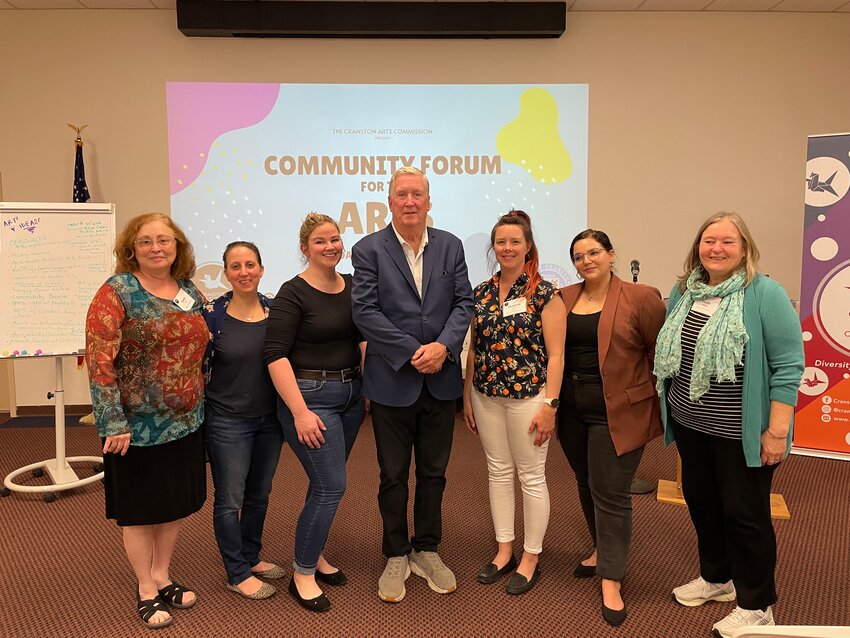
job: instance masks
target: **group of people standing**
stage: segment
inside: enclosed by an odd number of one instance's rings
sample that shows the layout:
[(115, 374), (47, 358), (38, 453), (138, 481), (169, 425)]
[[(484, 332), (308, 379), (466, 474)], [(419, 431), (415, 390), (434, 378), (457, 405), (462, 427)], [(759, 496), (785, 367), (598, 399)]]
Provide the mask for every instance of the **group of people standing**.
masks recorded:
[[(257, 292), (264, 271), (259, 249), (249, 241), (232, 242), (224, 252), (224, 273), (233, 290), (209, 305), (190, 280), (195, 267), (191, 244), (169, 217), (153, 213), (133, 218), (115, 241), (116, 273), (97, 291), (86, 320), (87, 355), (96, 423), (103, 442), (107, 515), (122, 528), (125, 550), (137, 580), (137, 611), (147, 628), (165, 627), (173, 621), (172, 610), (194, 606), (198, 595), (170, 578), (170, 561), (182, 519), (200, 509), (206, 497), (205, 446), (215, 487), (213, 523), (230, 590), (250, 599), (270, 598), (286, 570), (261, 558), (263, 530), (273, 478), (284, 441), (290, 444), (310, 482), (297, 524), (289, 592), (306, 610), (325, 611), (332, 605), (321, 587), (345, 585), (348, 577), (324, 556), (331, 525), (346, 486), (346, 463), (366, 412), (370, 411), (380, 473), (378, 496), (386, 566), (377, 583), (383, 601), (401, 602), (410, 573), (423, 577), (433, 591), (446, 595), (457, 588), (455, 576), (437, 552), (442, 538), (441, 507), (459, 397), (466, 427), (479, 436), (486, 458), (496, 551), (476, 579), (487, 586), (507, 576), (506, 592), (520, 596), (537, 585), (550, 505), (545, 468), (550, 439), (557, 436), (574, 474), (593, 549), (572, 572), (578, 578), (600, 577), (603, 620), (616, 627), (627, 618), (623, 590), (632, 526), (630, 486), (646, 443), (662, 433), (678, 446), (683, 468), (683, 488), (698, 540), (700, 577), (673, 590), (674, 599), (686, 606), (737, 599), (738, 607), (712, 629), (723, 638), (738, 626), (773, 624), (776, 548), (769, 503), (772, 473), (788, 451), (798, 384), (803, 370), (802, 337), (796, 314), (783, 288), (758, 272), (758, 251), (743, 220), (736, 213), (717, 213), (700, 227), (666, 309), (658, 289), (622, 281), (615, 274), (616, 253), (606, 233), (590, 229), (577, 235), (568, 250), (582, 283), (559, 289), (541, 278), (530, 216), (516, 209), (500, 217), (490, 235), (490, 248), (499, 270), (472, 290), (460, 239), (427, 225), (431, 205), (428, 178), (407, 166), (391, 176), (388, 199), (393, 223), (358, 242), (352, 249), (353, 277), (336, 272), (344, 248), (335, 220), (313, 212), (303, 221), (298, 242), (306, 269), (283, 285), (272, 302)], [(521, 556), (514, 552), (514, 475), (522, 488), (524, 530)], [(411, 459), (416, 458), (412, 532), (407, 526)], [(460, 355), (467, 330), (471, 337), (464, 380)]]

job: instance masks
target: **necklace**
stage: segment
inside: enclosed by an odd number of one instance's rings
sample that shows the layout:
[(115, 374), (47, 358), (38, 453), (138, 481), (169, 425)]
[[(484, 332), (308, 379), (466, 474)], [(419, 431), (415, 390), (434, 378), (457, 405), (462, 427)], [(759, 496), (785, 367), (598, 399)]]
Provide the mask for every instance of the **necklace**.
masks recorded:
[(234, 308), (231, 302), (229, 309), (230, 312), (228, 313), (237, 318), (240, 318), (244, 321), (249, 322), (253, 322), (255, 314), (256, 314), (257, 304), (253, 305), (250, 310), (250, 315), (247, 311), (240, 309)]
[[(585, 295), (589, 302), (594, 300), (594, 296), (586, 291), (587, 290), (583, 290), (584, 295)], [(606, 290), (599, 293), (593, 293), (596, 294), (597, 298), (606, 296), (608, 291)]]

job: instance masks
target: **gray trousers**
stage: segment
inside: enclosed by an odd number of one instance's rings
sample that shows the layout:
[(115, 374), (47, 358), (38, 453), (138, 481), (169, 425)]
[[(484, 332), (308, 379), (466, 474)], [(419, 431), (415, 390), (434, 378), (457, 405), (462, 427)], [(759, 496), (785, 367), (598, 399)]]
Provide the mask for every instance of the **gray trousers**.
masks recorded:
[(589, 531), (598, 555), (597, 574), (603, 578), (620, 581), (624, 577), (632, 530), (632, 509), (630, 486), (643, 453), (643, 447), (618, 457), (609, 432), (603, 386), (599, 377), (567, 372), (561, 392), (561, 405), (559, 411), (559, 440), (576, 477), (580, 501)]

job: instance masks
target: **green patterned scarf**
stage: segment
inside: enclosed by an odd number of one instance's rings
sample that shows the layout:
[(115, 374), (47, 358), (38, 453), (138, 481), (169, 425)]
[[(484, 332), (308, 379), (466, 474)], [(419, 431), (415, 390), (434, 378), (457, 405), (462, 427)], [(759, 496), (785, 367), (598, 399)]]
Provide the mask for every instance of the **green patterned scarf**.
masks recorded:
[(743, 305), (746, 271), (742, 269), (718, 285), (710, 286), (701, 281), (702, 271), (695, 269), (688, 278), (683, 295), (666, 320), (658, 335), (656, 344), (654, 373), (657, 379), (657, 388), (660, 394), (665, 380), (677, 375), (681, 364), (681, 332), (686, 317), (695, 301), (713, 297), (720, 297), (721, 301), (718, 308), (703, 327), (696, 342), (689, 391), (690, 401), (697, 401), (708, 390), (712, 375), (718, 381), (735, 381), (735, 366), (741, 364), (745, 345), (748, 339), (743, 322)]

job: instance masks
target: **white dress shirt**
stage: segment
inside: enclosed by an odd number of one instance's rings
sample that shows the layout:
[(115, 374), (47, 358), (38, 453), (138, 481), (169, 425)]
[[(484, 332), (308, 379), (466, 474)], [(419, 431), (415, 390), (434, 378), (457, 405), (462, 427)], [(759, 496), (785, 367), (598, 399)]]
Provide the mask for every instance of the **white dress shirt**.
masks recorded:
[(423, 259), (424, 249), (428, 242), (427, 226), (423, 233), (420, 243), (418, 253), (414, 253), (413, 249), (409, 243), (401, 236), (393, 224), (391, 224), (394, 232), (400, 243), (411, 271), (420, 299), (422, 295)]

